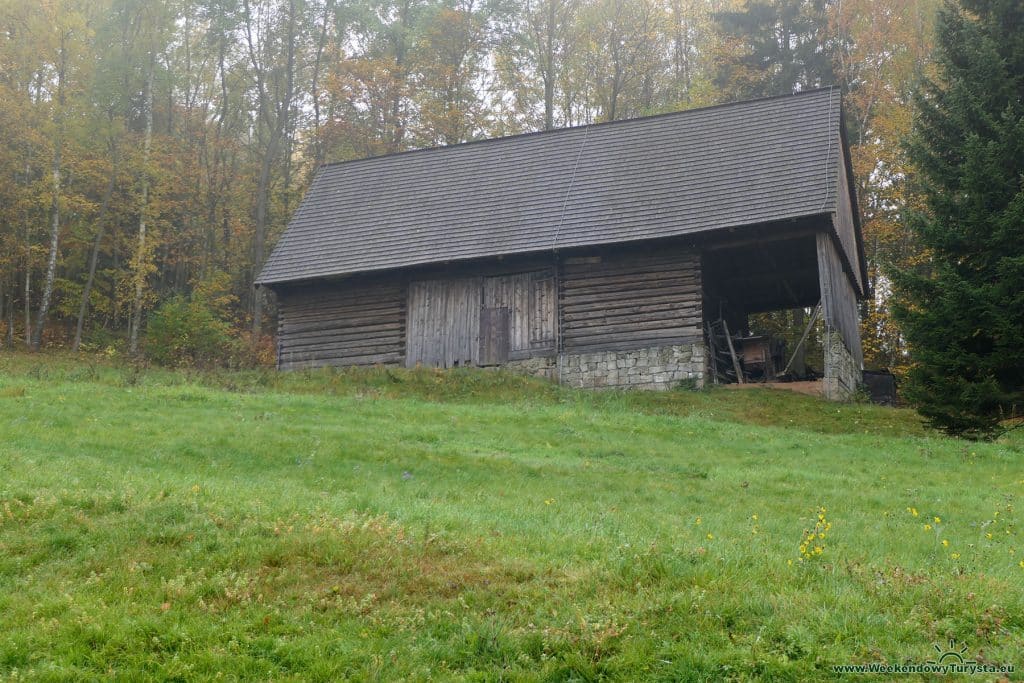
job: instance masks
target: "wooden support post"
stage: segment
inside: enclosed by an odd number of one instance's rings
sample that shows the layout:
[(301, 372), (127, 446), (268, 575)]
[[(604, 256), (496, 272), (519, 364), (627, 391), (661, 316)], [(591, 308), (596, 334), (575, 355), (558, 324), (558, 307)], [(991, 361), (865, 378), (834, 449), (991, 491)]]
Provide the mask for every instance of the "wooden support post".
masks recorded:
[(781, 374), (783, 375), (787, 374), (795, 359), (798, 352), (804, 344), (820, 313), (821, 309), (821, 301), (815, 307), (808, 323), (798, 343), (794, 348), (793, 352), (789, 360)]
[(727, 323), (723, 317), (722, 324), (733, 365), (737, 376), (737, 381), (740, 385), (745, 383), (742, 370), (731, 339), (731, 335)]

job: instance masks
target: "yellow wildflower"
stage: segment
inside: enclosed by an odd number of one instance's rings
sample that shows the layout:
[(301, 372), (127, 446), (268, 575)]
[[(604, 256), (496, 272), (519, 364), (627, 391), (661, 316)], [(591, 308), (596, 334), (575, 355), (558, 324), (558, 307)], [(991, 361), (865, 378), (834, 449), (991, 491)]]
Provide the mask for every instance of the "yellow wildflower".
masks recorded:
[(708, 533), (706, 537), (709, 540), (713, 540), (714, 536), (712, 535), (714, 534)]
[(951, 558), (954, 560), (958, 560), (960, 558), (960, 554), (955, 552), (951, 554)]
[(924, 530), (927, 531), (928, 531), (932, 530), (932, 526), (929, 524), (925, 524), (924, 526)]
[(934, 519), (934, 521), (936, 524), (941, 523), (941, 518), (937, 516), (935, 516)]
[(949, 545), (949, 541), (945, 539), (943, 539), (942, 542), (943, 547), (948, 547)]

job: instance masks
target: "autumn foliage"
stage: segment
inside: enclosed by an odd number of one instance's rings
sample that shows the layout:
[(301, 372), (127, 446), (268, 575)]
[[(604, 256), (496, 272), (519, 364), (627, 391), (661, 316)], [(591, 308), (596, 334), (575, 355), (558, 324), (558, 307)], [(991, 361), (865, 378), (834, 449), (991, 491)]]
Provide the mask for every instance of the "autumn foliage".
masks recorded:
[(548, 128), (632, 117), (829, 84), (843, 88), (874, 297), (865, 304), (863, 332), (868, 363), (902, 369), (908, 365), (908, 345), (890, 313), (890, 273), (920, 262), (918, 242), (904, 227), (903, 212), (917, 201), (905, 183), (909, 166), (900, 143), (910, 127), (911, 93), (930, 53), (936, 0), (370, 0), (10, 0), (0, 3), (0, 287), (0, 341), (6, 344), (143, 350), (152, 340), (153, 315), (169, 302), (207, 301), (234, 340), (264, 338), (273, 328), (273, 299), (251, 284), (320, 163)]

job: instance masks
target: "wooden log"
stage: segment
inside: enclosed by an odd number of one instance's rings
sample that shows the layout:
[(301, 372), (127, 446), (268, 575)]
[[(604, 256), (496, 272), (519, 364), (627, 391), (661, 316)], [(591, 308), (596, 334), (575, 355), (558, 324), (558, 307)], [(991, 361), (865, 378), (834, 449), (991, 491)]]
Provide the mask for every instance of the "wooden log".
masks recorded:
[(594, 338), (633, 338), (645, 336), (654, 336), (660, 334), (683, 336), (694, 334), (699, 328), (692, 324), (667, 325), (662, 320), (650, 325), (616, 325), (596, 327), (587, 327), (564, 331), (564, 340), (582, 341)]
[(363, 342), (357, 343), (333, 341), (314, 345), (306, 345), (291, 347), (282, 347), (281, 351), (284, 355), (289, 353), (319, 357), (327, 355), (335, 356), (354, 357), (371, 354), (390, 353), (402, 353), (403, 346), (401, 341), (389, 343), (371, 342)]
[(626, 335), (619, 335), (612, 337), (595, 337), (582, 340), (566, 339), (564, 343), (564, 351), (570, 353), (590, 353), (602, 351), (615, 351), (642, 348), (653, 348), (681, 344), (692, 343), (699, 340), (701, 336), (692, 334), (692, 330), (682, 332), (669, 330), (644, 334)]
[(403, 356), (398, 353), (386, 353), (384, 354), (373, 354), (356, 356), (336, 355), (330, 355), (310, 357), (301, 357), (297, 354), (290, 356), (286, 353), (282, 357), (282, 369), (297, 369), (309, 367), (323, 367), (340, 365), (367, 366), (382, 364), (397, 364), (401, 362)]
[(696, 303), (682, 304), (671, 302), (659, 302), (655, 304), (639, 305), (631, 303), (617, 308), (593, 306), (585, 310), (575, 309), (571, 313), (567, 311), (562, 319), (568, 324), (591, 324), (614, 321), (621, 319), (638, 320), (675, 320), (681, 317), (692, 317), (698, 314), (700, 306)]
[(282, 336), (287, 339), (315, 339), (332, 336), (345, 337), (354, 337), (358, 336), (369, 337), (392, 336), (403, 336), (404, 326), (400, 320), (376, 325), (348, 326), (343, 324), (331, 329), (311, 331), (302, 331), (297, 333), (285, 332)]
[(614, 283), (577, 287), (570, 281), (565, 281), (563, 289), (565, 297), (582, 296), (591, 294), (618, 293), (625, 296), (627, 292), (638, 291), (646, 291), (670, 289), (678, 289), (684, 291), (696, 289), (698, 287), (696, 277), (685, 277), (661, 278), (632, 282), (629, 286)]
[(313, 333), (319, 331), (335, 329), (358, 328), (365, 327), (369, 328), (382, 325), (395, 324), (401, 324), (402, 318), (396, 310), (388, 313), (365, 317), (349, 316), (331, 316), (327, 318), (313, 321), (294, 322), (288, 317), (282, 317), (281, 331), (286, 334), (305, 333)]
[(611, 282), (616, 283), (627, 283), (633, 281), (644, 281), (668, 276), (683, 277), (696, 276), (696, 267), (676, 262), (670, 265), (644, 268), (637, 267), (625, 269), (615, 272), (596, 271), (591, 270), (577, 274), (566, 274), (565, 282), (575, 285), (582, 286)]
[(692, 291), (681, 289), (671, 289), (667, 290), (643, 290), (629, 293), (611, 292), (581, 296), (574, 296), (564, 295), (561, 302), (562, 308), (566, 311), (578, 312), (579, 307), (599, 304), (609, 306), (620, 307), (631, 303), (640, 304), (649, 304), (658, 302), (689, 301), (696, 301), (699, 297)]

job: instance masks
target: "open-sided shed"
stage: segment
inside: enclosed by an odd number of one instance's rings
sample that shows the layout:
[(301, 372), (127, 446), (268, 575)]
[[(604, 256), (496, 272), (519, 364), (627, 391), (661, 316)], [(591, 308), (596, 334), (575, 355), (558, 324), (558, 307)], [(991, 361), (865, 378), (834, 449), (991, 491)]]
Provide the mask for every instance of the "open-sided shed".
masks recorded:
[(738, 332), (752, 313), (822, 304), (825, 393), (844, 396), (857, 385), (862, 362), (856, 301), (865, 294), (866, 273), (838, 89), (820, 90), (637, 119), (522, 135), (323, 166), (257, 281), (278, 294), (278, 367), (361, 364), (518, 367), (580, 386), (668, 387), (683, 381), (702, 383), (709, 378), (708, 322), (723, 320)]

